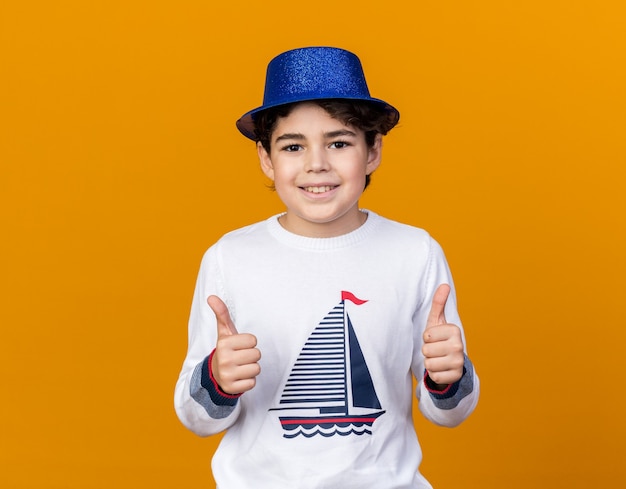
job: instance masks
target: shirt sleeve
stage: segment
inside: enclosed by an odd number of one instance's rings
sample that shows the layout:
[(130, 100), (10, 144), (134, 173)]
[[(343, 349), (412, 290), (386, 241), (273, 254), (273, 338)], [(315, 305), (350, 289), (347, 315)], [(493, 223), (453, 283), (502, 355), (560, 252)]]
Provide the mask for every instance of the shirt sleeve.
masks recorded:
[[(418, 381), (416, 392), (421, 413), (432, 422), (438, 425), (450, 427), (456, 426), (466, 419), (473, 411), (477, 404), (479, 396), (479, 380), (472, 363), (467, 353), (467, 347), (464, 330), (457, 309), (456, 293), (452, 277), (443, 251), (437, 242), (431, 239), (428, 265), (424, 276), (422, 301), (414, 317), (414, 355), (412, 369)], [(426, 373), (422, 351), (423, 341), (423, 335), (431, 305), (433, 296), (438, 286), (444, 283), (450, 285), (451, 291), (446, 303), (445, 314), (447, 321), (458, 326), (462, 331), (465, 356), (463, 375), (460, 380), (450, 385), (443, 391), (437, 391), (431, 383)]]
[(174, 404), (177, 415), (184, 426), (200, 436), (206, 436), (218, 433), (230, 427), (238, 418), (240, 411), (238, 397), (222, 393), (212, 377), (210, 370), (210, 357), (215, 347), (217, 339), (217, 326), (215, 317), (206, 301), (209, 295), (216, 295), (225, 300), (219, 264), (219, 246), (215, 245), (207, 251), (202, 260), (193, 298), (188, 328), (188, 348), (175, 389)]

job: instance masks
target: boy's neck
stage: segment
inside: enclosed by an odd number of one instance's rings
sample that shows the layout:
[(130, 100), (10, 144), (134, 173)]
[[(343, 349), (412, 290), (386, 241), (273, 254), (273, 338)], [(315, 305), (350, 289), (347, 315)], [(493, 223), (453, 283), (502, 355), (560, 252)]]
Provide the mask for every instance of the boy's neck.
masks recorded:
[(288, 212), (279, 217), (278, 221), (283, 228), (291, 233), (306, 237), (315, 238), (331, 238), (344, 235), (356, 230), (364, 224), (368, 217), (368, 213), (357, 209), (355, 213), (351, 216), (344, 216), (344, 219), (338, 219), (331, 222), (325, 222), (317, 223), (309, 221), (304, 221), (296, 217), (296, 219)]

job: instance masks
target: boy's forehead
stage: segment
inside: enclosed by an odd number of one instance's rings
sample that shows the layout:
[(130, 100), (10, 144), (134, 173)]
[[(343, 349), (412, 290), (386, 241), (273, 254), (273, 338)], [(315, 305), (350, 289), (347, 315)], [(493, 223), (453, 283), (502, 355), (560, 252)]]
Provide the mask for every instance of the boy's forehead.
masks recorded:
[(362, 131), (351, 125), (347, 125), (339, 119), (333, 117), (322, 107), (314, 103), (306, 102), (297, 104), (288, 115), (280, 117), (277, 119), (273, 134), (273, 138), (278, 138), (283, 133), (292, 133), (304, 136), (321, 133), (331, 135), (338, 132), (351, 133), (357, 135)]

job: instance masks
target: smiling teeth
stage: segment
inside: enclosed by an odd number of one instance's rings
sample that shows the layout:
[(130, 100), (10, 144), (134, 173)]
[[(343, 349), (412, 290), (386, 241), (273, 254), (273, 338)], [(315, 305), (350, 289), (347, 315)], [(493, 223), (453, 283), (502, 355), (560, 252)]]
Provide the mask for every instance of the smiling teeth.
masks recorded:
[(332, 186), (321, 186), (319, 187), (304, 187), (304, 189), (308, 192), (316, 193), (320, 193), (327, 192), (336, 187)]

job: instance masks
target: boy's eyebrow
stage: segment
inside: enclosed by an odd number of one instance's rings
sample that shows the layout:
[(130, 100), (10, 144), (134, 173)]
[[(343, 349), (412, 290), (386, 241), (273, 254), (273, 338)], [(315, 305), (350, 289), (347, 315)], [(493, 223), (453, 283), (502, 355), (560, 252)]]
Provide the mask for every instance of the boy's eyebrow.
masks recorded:
[[(350, 136), (355, 137), (356, 133), (347, 129), (341, 129), (337, 130), (324, 133), (324, 137), (328, 139), (344, 136)], [(276, 143), (285, 140), (301, 140), (306, 139), (304, 135), (300, 133), (286, 133), (277, 137), (275, 141)]]
[(325, 137), (328, 138), (333, 138), (343, 136), (350, 136), (355, 137), (356, 133), (347, 129), (341, 129), (339, 130), (333, 131), (325, 133)]
[(279, 142), (283, 140), (301, 140), (306, 139), (304, 135), (300, 133), (286, 133), (281, 135), (276, 138), (275, 142)]

